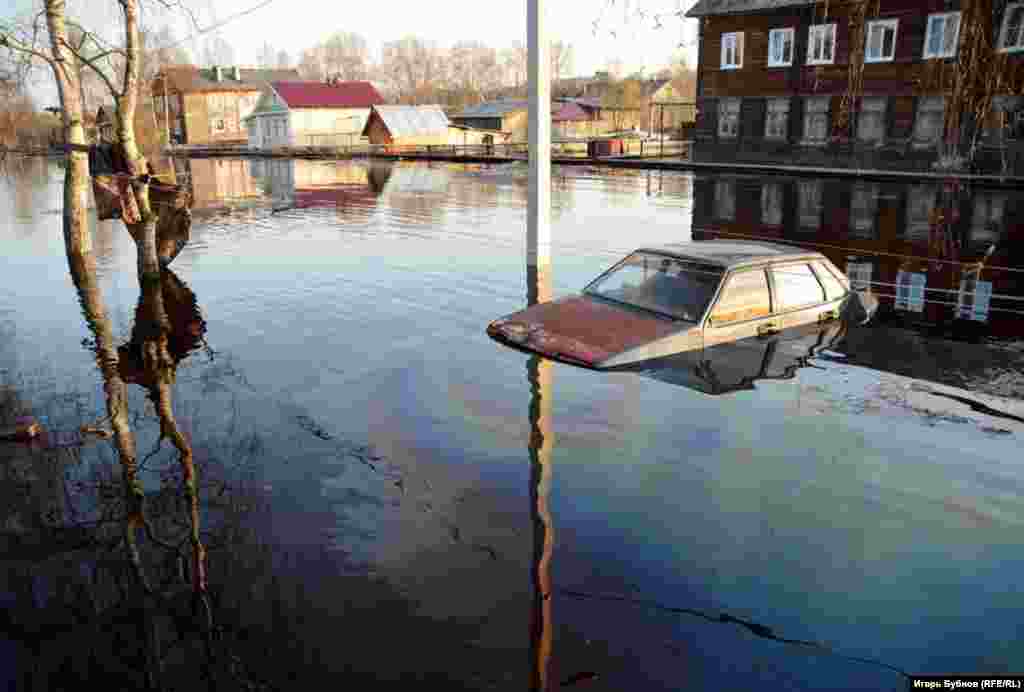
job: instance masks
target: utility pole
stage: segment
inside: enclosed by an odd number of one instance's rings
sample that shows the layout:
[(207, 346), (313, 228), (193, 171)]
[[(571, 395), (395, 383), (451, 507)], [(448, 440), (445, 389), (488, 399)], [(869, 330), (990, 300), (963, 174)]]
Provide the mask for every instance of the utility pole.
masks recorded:
[(550, 192), (551, 178), (550, 49), (546, 29), (546, 19), (544, 15), (545, 0), (527, 0), (528, 62), (528, 143), (529, 161), (527, 265), (545, 267), (550, 263)]

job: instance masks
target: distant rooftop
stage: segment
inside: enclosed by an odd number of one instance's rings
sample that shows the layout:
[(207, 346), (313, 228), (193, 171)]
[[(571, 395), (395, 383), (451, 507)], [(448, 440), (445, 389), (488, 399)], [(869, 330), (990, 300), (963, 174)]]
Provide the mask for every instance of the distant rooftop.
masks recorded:
[(231, 66), (221, 66), (219, 81), (216, 67), (201, 68), (194, 65), (175, 65), (162, 68), (153, 82), (154, 88), (159, 94), (164, 87), (160, 74), (166, 75), (168, 87), (184, 93), (241, 91), (258, 91), (264, 89), (268, 83), (281, 80), (292, 80), (300, 78), (296, 69), (259, 69)]
[(815, 5), (815, 0), (698, 0), (694, 6), (685, 15), (691, 18), (707, 16), (724, 15), (763, 12), (782, 8)]
[(487, 118), (500, 117), (514, 112), (528, 109), (528, 101), (522, 100), (503, 99), (501, 100), (491, 101), (468, 107), (461, 112), (453, 115), (452, 117), (461, 118)]
[(369, 108), (375, 105), (383, 104), (384, 100), (371, 83), (366, 81), (339, 81), (335, 82), (305, 81), (274, 81), (271, 86), (290, 108)]
[[(440, 105), (374, 105), (373, 110), (381, 119), (392, 137), (405, 137), (435, 134), (446, 132), (450, 123)], [(367, 128), (371, 124), (367, 120)]]

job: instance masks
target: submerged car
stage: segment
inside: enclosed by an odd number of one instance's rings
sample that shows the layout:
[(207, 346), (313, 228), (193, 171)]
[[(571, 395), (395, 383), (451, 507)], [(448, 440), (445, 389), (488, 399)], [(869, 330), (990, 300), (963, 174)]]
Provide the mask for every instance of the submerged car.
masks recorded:
[(846, 276), (821, 253), (772, 243), (697, 241), (636, 250), (591, 282), (580, 294), (536, 305), (491, 322), (487, 328), (489, 336), (507, 345), (565, 362), (599, 370), (624, 368), (638, 363), (749, 340), (783, 339), (788, 332), (840, 318), (856, 296)]

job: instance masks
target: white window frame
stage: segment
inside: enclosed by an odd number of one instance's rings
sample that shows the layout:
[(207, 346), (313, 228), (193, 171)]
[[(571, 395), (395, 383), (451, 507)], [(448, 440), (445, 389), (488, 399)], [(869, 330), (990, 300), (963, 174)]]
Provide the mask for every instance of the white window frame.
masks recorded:
[(925, 292), (927, 285), (927, 277), (926, 273), (899, 270), (897, 274), (896, 288), (895, 309), (910, 312), (923, 313), (925, 299)]
[(850, 283), (851, 290), (871, 292), (872, 286), (873, 262), (859, 258), (848, 258), (846, 266), (846, 275)]
[(761, 221), (762, 225), (771, 226), (781, 226), (783, 222), (785, 201), (782, 183), (776, 182), (771, 183), (763, 183), (761, 189)]
[[(805, 64), (812, 65), (825, 65), (834, 63), (836, 50), (836, 32), (837, 23), (833, 23), (819, 24), (808, 26), (807, 60)], [(814, 51), (815, 35), (820, 33), (831, 32), (831, 54), (826, 58), (823, 57), (819, 58), (814, 57)], [(824, 47), (824, 38), (822, 44)]]
[[(726, 70), (739, 69), (743, 67), (744, 37), (743, 32), (728, 32), (721, 35), (721, 69)], [(727, 60), (728, 47), (731, 43), (732, 49), (732, 56), (733, 60), (731, 62)]]
[[(894, 60), (899, 32), (898, 29), (899, 20), (895, 18), (889, 18), (869, 21), (866, 26), (865, 37), (864, 57), (865, 63), (869, 63), (890, 62)], [(870, 47), (872, 30), (877, 29), (883, 32), (879, 45), (880, 51), (884, 51), (884, 32), (886, 28), (891, 28), (893, 35), (891, 47), (892, 53), (887, 56), (883, 53), (876, 57), (870, 56)]]
[(737, 187), (735, 179), (727, 178), (715, 180), (715, 191), (714, 208), (715, 218), (720, 221), (735, 221), (736, 217), (736, 195)]
[[(864, 96), (861, 102), (861, 106), (857, 115), (857, 124), (856, 135), (859, 142), (878, 146), (884, 143), (886, 138), (886, 119), (890, 105), (887, 98), (883, 96)], [(868, 130), (871, 124), (870, 118), (881, 117), (879, 136), (868, 136)], [(881, 108), (867, 107), (869, 104), (874, 105), (881, 104)]]
[(962, 319), (983, 322), (987, 323), (992, 293), (992, 281), (977, 280), (972, 274), (961, 279), (957, 303), (957, 316)]
[(1008, 28), (1008, 21), (1013, 11), (1018, 8), (1024, 7), (1024, 3), (1020, 2), (1015, 2), (1007, 5), (1005, 9), (1001, 29), (999, 33), (998, 46), (999, 52), (1017, 52), (1024, 51), (1024, 25), (1018, 30), (1017, 45), (1005, 48), (1005, 39)]
[[(777, 98), (768, 98), (766, 104), (765, 131), (764, 136), (766, 140), (781, 141), (786, 140), (789, 135), (789, 127), (790, 113), (792, 106), (792, 100), (786, 97), (781, 97)], [(782, 132), (773, 132), (770, 127), (780, 121), (772, 117), (784, 112), (785, 116), (781, 119), (782, 125)], [(784, 108), (779, 106), (784, 103)]]
[[(740, 97), (727, 97), (719, 100), (718, 111), (718, 137), (721, 139), (736, 139), (738, 136), (742, 104)], [(723, 133), (723, 126), (728, 122), (735, 126), (734, 128), (727, 128)], [(730, 116), (727, 122), (726, 115)]]
[[(926, 19), (926, 32), (922, 55), (924, 59), (936, 59), (955, 57), (957, 53), (959, 40), (959, 35), (962, 19), (960, 11), (937, 13), (929, 14)], [(945, 38), (947, 28), (949, 24), (949, 18), (954, 16), (957, 17), (956, 31), (952, 41), (953, 48), (951, 52), (947, 53), (940, 48), (940, 52), (934, 54), (929, 52), (929, 46), (931, 42), (932, 32), (932, 22), (933, 18), (943, 18), (943, 35), (940, 43), (943, 47), (946, 43)]]
[[(793, 65), (795, 50), (795, 27), (773, 29), (769, 31), (768, 54), (768, 67), (787, 67)], [(790, 47), (789, 61), (777, 61), (773, 60), (773, 44), (776, 36), (780, 36), (784, 46), (787, 35)]]

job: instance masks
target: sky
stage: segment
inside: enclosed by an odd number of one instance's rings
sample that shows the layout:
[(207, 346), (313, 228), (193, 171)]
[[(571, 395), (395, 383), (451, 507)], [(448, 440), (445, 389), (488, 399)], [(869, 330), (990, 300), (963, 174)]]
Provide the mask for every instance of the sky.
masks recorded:
[[(362, 34), (377, 57), (382, 42), (412, 34), (447, 47), (460, 40), (475, 40), (500, 49), (519, 41), (526, 45), (526, 0), (504, 2), (459, 0), (382, 0), (374, 3), (307, 0), (181, 0), (193, 11), (201, 30), (225, 21), (222, 27), (199, 37), (199, 41), (217, 33), (233, 46), (238, 64), (257, 65), (265, 42), (289, 52), (294, 64), (300, 52), (339, 30)], [(685, 52), (693, 65), (696, 61), (696, 21), (673, 16), (676, 11), (689, 9), (695, 0), (545, 0), (549, 38), (572, 44), (575, 76), (586, 76), (605, 68), (610, 61), (621, 60), (628, 73), (642, 68), (649, 74), (671, 63), (674, 53)], [(112, 34), (119, 25), (120, 14), (115, 0), (69, 0), (69, 13), (81, 15), (87, 27), (105, 27)], [(180, 40), (197, 33), (195, 25), (180, 10), (166, 17)], [(9, 17), (31, 10), (40, 0), (4, 0), (5, 9), (0, 9), (0, 17)], [(34, 90), (38, 100), (57, 99), (45, 74)], [(147, 24), (162, 20), (150, 12)], [(269, 3), (237, 18), (232, 17), (265, 3)], [(184, 42), (185, 48), (198, 48), (198, 42)], [(658, 29), (652, 15), (663, 15)]]

